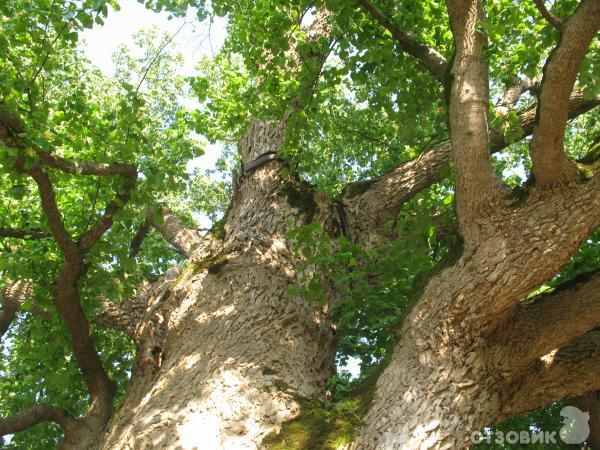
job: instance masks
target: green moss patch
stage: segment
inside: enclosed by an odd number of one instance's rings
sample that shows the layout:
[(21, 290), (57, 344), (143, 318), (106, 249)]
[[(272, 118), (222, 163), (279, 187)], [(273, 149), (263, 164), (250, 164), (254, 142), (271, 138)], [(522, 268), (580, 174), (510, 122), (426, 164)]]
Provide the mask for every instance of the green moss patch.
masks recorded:
[(223, 267), (228, 263), (228, 258), (224, 255), (212, 255), (208, 257), (193, 263), (193, 272), (194, 274), (202, 272), (206, 270), (210, 274), (214, 275), (218, 274)]
[(212, 229), (211, 227), (210, 233), (215, 239), (220, 240), (224, 240), (226, 235), (227, 229), (226, 227), (229, 214), (232, 207), (232, 201), (230, 203), (222, 218), (213, 224)]
[(298, 417), (283, 424), (280, 433), (274, 432), (266, 436), (262, 443), (265, 448), (276, 450), (336, 450), (341, 446), (351, 443), (361, 423), (371, 404), (375, 391), (376, 382), (383, 369), (383, 364), (377, 371), (367, 378), (350, 394), (348, 398), (333, 404), (329, 404), (301, 398), (295, 398), (300, 406), (300, 413)]

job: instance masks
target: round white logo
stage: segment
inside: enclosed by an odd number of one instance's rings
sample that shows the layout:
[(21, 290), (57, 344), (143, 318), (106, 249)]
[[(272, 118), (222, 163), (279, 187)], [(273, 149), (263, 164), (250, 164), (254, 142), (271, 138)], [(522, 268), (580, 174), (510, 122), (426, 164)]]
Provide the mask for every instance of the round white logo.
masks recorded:
[(590, 417), (588, 412), (584, 412), (573, 406), (567, 406), (561, 409), (560, 415), (564, 418), (563, 423), (563, 427), (559, 430), (559, 435), (562, 441), (567, 444), (581, 444), (587, 439), (590, 433), (590, 428), (588, 422)]

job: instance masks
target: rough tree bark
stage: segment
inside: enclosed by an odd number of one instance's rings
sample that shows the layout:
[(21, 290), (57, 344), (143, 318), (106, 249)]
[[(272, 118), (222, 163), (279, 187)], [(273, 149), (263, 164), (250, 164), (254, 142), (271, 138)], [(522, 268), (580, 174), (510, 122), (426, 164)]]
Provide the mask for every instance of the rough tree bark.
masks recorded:
[[(451, 149), (456, 171), (457, 216), (464, 243), (463, 253), (455, 263), (430, 280), (417, 304), (405, 322), (391, 360), (378, 382), (375, 401), (366, 418), (354, 448), (462, 448), (468, 446), (470, 433), (508, 417), (543, 407), (553, 401), (595, 390), (600, 384), (597, 374), (600, 367), (598, 333), (593, 330), (599, 323), (597, 274), (561, 298), (546, 299), (526, 307), (519, 306), (519, 301), (562, 268), (600, 220), (600, 182), (597, 174), (584, 181), (572, 174), (575, 166), (561, 151), (567, 114), (566, 98), (570, 92), (586, 48), (600, 25), (600, 5), (594, 1), (583, 1), (575, 13), (565, 24), (561, 42), (548, 61), (542, 83), (531, 150), (536, 183), (522, 204), (511, 199), (492, 172), (488, 152), (487, 109), (488, 95), (487, 71), (482, 55), (486, 37), (476, 29), (483, 16), (482, 5), (476, 0), (448, 0), (448, 10), (457, 51), (452, 71), (453, 81), (450, 102)], [(560, 95), (560, 102), (546, 99), (551, 95), (548, 86), (558, 85), (569, 93)], [(577, 48), (566, 72), (560, 62), (572, 46)]]

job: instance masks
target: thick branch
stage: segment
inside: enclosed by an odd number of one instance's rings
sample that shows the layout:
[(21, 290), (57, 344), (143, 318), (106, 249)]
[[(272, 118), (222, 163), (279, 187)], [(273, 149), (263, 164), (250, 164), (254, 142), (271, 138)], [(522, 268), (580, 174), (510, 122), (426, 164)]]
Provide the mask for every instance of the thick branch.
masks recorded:
[(0, 296), (0, 304), (2, 305), (2, 309), (0, 311), (0, 340), (8, 330), (15, 319), (20, 306), (18, 302), (15, 302)]
[(25, 430), (39, 423), (49, 421), (54, 422), (60, 425), (66, 436), (76, 428), (78, 421), (65, 410), (55, 406), (47, 404), (40, 404), (24, 410), (12, 416), (0, 420), (0, 435), (6, 435)]
[(566, 344), (573, 339), (586, 333), (600, 325), (600, 270), (593, 273), (584, 275), (557, 288), (551, 293), (541, 295), (531, 303), (519, 304), (515, 310), (513, 317), (502, 326), (492, 353), (494, 360), (503, 371), (518, 371), (530, 366), (534, 360)]
[(168, 242), (180, 252), (188, 258), (191, 257), (192, 253), (201, 245), (202, 240), (195, 231), (186, 228), (180, 219), (172, 211), (165, 207), (161, 208), (162, 222), (154, 221), (154, 214), (149, 210), (147, 217), (152, 225), (162, 236)]
[(0, 294), (0, 304), (2, 305), (2, 309), (0, 312), (0, 339), (2, 338), (14, 320), (22, 302), (32, 299), (32, 282), (19, 280), (9, 283)]
[(0, 237), (17, 238), (19, 239), (32, 240), (44, 239), (52, 236), (50, 234), (44, 231), (37, 229), (24, 229), (10, 228), (0, 227)]
[(562, 180), (575, 179), (578, 172), (575, 165), (568, 159), (563, 150), (563, 143), (568, 117), (568, 102), (580, 67), (588, 48), (600, 26), (600, 3), (596, 0), (582, 0), (574, 14), (567, 20), (559, 43), (550, 56), (545, 66), (539, 97), (537, 113), (537, 122), (530, 148), (534, 175), (537, 182), (543, 185)]
[(79, 260), (67, 260), (62, 267), (57, 283), (57, 290), (55, 298), (56, 307), (67, 328), (77, 363), (85, 378), (87, 387), (90, 394), (90, 408), (85, 420), (92, 425), (93, 430), (101, 430), (109, 419), (115, 387), (114, 383), (105, 372), (95, 346), (89, 324), (80, 302), (77, 284), (84, 272), (83, 255), (79, 255)]
[(548, 23), (561, 32), (563, 31), (564, 25), (562, 21), (551, 12), (547, 8), (543, 0), (533, 0), (536, 6), (542, 16)]
[(573, 402), (581, 411), (588, 412), (590, 416), (589, 424), (590, 426), (590, 435), (587, 440), (593, 450), (600, 448), (600, 407), (599, 392), (589, 392), (573, 400)]
[(419, 60), (421, 64), (431, 72), (438, 80), (443, 81), (446, 73), (448, 62), (445, 57), (436, 50), (416, 40), (412, 34), (404, 31), (389, 21), (384, 14), (377, 9), (374, 5), (367, 0), (356, 0), (366, 11), (395, 37), (402, 47), (404, 51)]
[[(450, 141), (445, 141), (432, 148), (425, 151), (415, 159), (407, 162), (385, 175), (369, 181), (350, 184), (345, 188), (342, 200), (346, 208), (349, 220), (353, 223), (352, 228), (357, 224), (368, 224), (367, 228), (373, 232), (382, 229), (385, 223), (394, 218), (402, 205), (418, 193), (440, 180), (448, 169), (451, 158)], [(585, 99), (580, 91), (574, 91), (569, 102), (569, 117), (573, 118), (589, 111), (600, 104), (600, 96), (590, 100)], [(524, 132), (521, 140), (532, 133), (535, 124), (536, 106), (519, 115), (519, 122)], [(491, 129), (489, 141), (492, 154), (509, 146), (501, 133)]]
[(600, 389), (600, 338), (600, 331), (593, 331), (573, 340), (569, 344), (542, 357), (534, 367), (519, 382), (513, 384), (513, 391), (507, 399), (503, 413), (504, 418), (529, 412), (546, 406), (555, 401), (584, 394), (588, 392)]
[(488, 145), (488, 69), (483, 57), (483, 51), (486, 44), (484, 34), (478, 30), (478, 24), (484, 21), (484, 12), (479, 0), (448, 0), (448, 11), (456, 48), (456, 55), (452, 69), (453, 79), (449, 107), (452, 155), (456, 170), (456, 209), (460, 231), (467, 244), (478, 239), (478, 231), (474, 221), (481, 213), (481, 209), (498, 191), (499, 183), (492, 170)]
[(136, 299), (130, 300), (121, 304), (115, 304), (114, 302), (104, 301), (100, 312), (93, 318), (92, 323), (97, 325), (123, 332), (133, 340), (135, 340), (135, 332), (143, 312), (143, 308), (140, 313), (136, 307), (140, 302)]

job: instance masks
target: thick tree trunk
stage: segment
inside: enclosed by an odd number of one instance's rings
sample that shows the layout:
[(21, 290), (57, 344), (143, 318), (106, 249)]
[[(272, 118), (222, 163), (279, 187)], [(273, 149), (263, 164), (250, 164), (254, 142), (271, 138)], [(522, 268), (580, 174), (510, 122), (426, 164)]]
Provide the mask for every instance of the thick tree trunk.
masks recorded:
[[(420, 300), (404, 323), (391, 361), (378, 381), (376, 397), (354, 448), (372, 449), (467, 448), (471, 434), (511, 416), (529, 412), (570, 396), (588, 392), (598, 387), (600, 340), (598, 333), (591, 332), (598, 322), (597, 295), (600, 279), (597, 274), (574, 288), (556, 302), (544, 300), (525, 308), (517, 302), (529, 292), (560, 270), (599, 221), (598, 177), (587, 183), (572, 183), (555, 192), (537, 188), (531, 192), (526, 204), (517, 210), (504, 206), (490, 207), (490, 218), (478, 222), (485, 237), (477, 246), (467, 246), (456, 263), (430, 280)], [(589, 317), (581, 317), (581, 309), (588, 311)], [(530, 315), (533, 306), (535, 318)]]
[[(152, 342), (145, 352), (141, 351), (125, 400), (112, 419), (99, 447), (106, 449), (175, 448), (230, 449), (257, 448), (264, 437), (299, 413), (298, 397), (323, 399), (326, 381), (334, 370), (334, 332), (321, 305), (310, 305), (300, 298), (287, 295), (287, 289), (296, 282), (297, 266), (285, 234), (290, 228), (329, 214), (327, 207), (313, 202), (313, 193), (298, 181), (283, 175), (281, 161), (270, 161), (242, 179), (226, 221), (224, 241), (201, 246), (193, 253), (189, 265), (171, 286), (154, 295), (165, 298), (154, 300), (152, 331), (144, 334)], [(267, 150), (278, 150), (283, 140), (284, 124), (253, 122), (250, 130), (239, 147), (245, 165)], [(304, 210), (299, 209), (298, 196), (305, 200)]]

